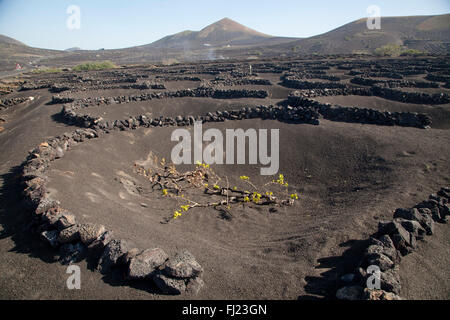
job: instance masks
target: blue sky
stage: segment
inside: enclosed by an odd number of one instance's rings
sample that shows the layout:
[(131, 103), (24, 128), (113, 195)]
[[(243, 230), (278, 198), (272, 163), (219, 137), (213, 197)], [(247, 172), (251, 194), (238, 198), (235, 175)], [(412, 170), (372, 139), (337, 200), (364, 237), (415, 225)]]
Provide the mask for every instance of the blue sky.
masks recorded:
[[(306, 37), (323, 33), (357, 19), (367, 16), (366, 9), (371, 5), (379, 5), (382, 16), (428, 15), (450, 13), (450, 0), (397, 0), (393, 1), (361, 0), (322, 1), (284, 0), (148, 0), (130, 0), (126, 1), (102, 0), (0, 0), (0, 33), (16, 39), (30, 46), (53, 49), (66, 49), (72, 47), (80, 47), (84, 49), (119, 48), (150, 43), (167, 35), (186, 30), (199, 30), (208, 25), (225, 17), (229, 18), (264, 33), (280, 36)], [(70, 5), (78, 5), (81, 11), (81, 28), (77, 30), (69, 30), (65, 24), (69, 16), (66, 11)]]

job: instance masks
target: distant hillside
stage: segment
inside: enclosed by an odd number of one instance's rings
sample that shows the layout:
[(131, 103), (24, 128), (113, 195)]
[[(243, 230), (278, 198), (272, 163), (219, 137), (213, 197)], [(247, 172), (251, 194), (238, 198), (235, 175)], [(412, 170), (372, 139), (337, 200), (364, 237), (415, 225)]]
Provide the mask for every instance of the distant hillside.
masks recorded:
[(33, 48), (11, 38), (0, 35), (0, 71), (13, 71), (16, 63), (20, 63), (27, 71), (37, 65), (54, 66), (71, 66), (88, 61), (110, 60), (117, 64), (148, 63), (172, 63), (178, 61), (194, 61), (238, 58), (243, 59), (257, 59), (265, 57), (275, 57), (284, 55), (331, 54), (352, 54), (356, 53), (373, 54), (376, 49), (388, 44), (395, 44), (404, 48), (413, 49), (434, 54), (450, 54), (450, 14), (435, 16), (391, 17), (384, 17), (381, 21), (381, 30), (368, 30), (366, 23), (367, 19), (361, 19), (350, 23), (324, 34), (304, 39), (280, 37), (275, 37), (256, 31), (227, 18), (212, 24), (199, 31), (186, 31), (165, 37), (150, 44), (128, 48), (111, 50), (77, 50), (80, 48), (72, 48), (65, 51), (51, 50)]
[(248, 46), (267, 44), (277, 44), (294, 40), (296, 38), (291, 38), (275, 37), (261, 33), (238, 23), (228, 18), (225, 18), (206, 27), (200, 31), (185, 31), (165, 37), (151, 44), (143, 46), (145, 48), (158, 49), (175, 49), (192, 50), (210, 47)]
[(2, 35), (0, 35), (0, 46), (7, 45), (12, 45), (23, 46), (25, 45), (21, 42), (9, 37)]
[(41, 60), (59, 53), (61, 51), (53, 50), (42, 49), (30, 47), (16, 40), (6, 36), (0, 34), (0, 70), (5, 70), (10, 71), (14, 69), (17, 63), (21, 64), (22, 66), (27, 67), (30, 63), (35, 64), (40, 62)]
[(325, 54), (373, 53), (375, 49), (387, 44), (395, 44), (422, 51), (439, 54), (445, 54), (450, 52), (450, 13), (445, 15), (431, 16), (391, 17), (385, 17), (381, 19), (381, 30), (368, 30), (366, 23), (367, 19), (361, 19), (345, 25), (327, 33), (309, 38), (296, 41), (283, 46), (286, 49), (290, 49), (299, 53), (312, 54), (312, 53)]

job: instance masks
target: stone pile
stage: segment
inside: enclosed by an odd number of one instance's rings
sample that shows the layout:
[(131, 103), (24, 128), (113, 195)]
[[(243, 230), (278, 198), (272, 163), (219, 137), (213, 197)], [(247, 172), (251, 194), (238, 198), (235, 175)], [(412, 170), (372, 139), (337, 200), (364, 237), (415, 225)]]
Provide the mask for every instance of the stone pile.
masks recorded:
[(339, 77), (331, 75), (327, 75), (325, 71), (318, 70), (313, 73), (308, 71), (299, 72), (293, 73), (286, 73), (279, 79), (282, 81), (288, 77), (298, 80), (309, 79), (319, 79), (337, 82), (342, 81)]
[(367, 77), (382, 78), (388, 78), (393, 79), (400, 80), (404, 79), (404, 76), (398, 72), (386, 71), (382, 72), (369, 72), (365, 75), (367, 75)]
[[(426, 236), (431, 236), (434, 232), (434, 223), (446, 223), (450, 214), (450, 188), (444, 187), (436, 194), (430, 195), (428, 200), (422, 202), (412, 208), (406, 209), (402, 208), (395, 210), (393, 221), (380, 221), (376, 235), (370, 238), (369, 245), (354, 272), (342, 276), (340, 281), (343, 286), (336, 293), (337, 299), (350, 300), (366, 299), (371, 300), (398, 300), (401, 292), (401, 286), (399, 274), (399, 263), (402, 257), (408, 255), (417, 248), (417, 243)], [(371, 274), (367, 273), (368, 268), (374, 266), (379, 269), (380, 289), (369, 289), (367, 283), (372, 281)]]
[(351, 83), (359, 85), (367, 86), (371, 86), (376, 85), (381, 87), (394, 88), (406, 87), (419, 88), (439, 88), (439, 84), (434, 82), (416, 81), (412, 81), (400, 80), (402, 81), (390, 80), (387, 81), (383, 80), (378, 80), (366, 78), (358, 77), (354, 77), (351, 81)]
[(450, 82), (450, 76), (446, 75), (432, 74), (428, 74), (425, 78), (426, 80), (438, 82), (443, 82), (447, 83)]
[(52, 85), (52, 84), (44, 82), (40, 83), (29, 82), (25, 82), (19, 89), (19, 91), (37, 90), (40, 89), (47, 89), (51, 87)]
[(49, 88), (49, 91), (52, 93), (58, 93), (71, 90), (71, 86), (70, 85), (60, 84), (55, 84)]
[(194, 76), (156, 76), (155, 78), (164, 82), (173, 81), (188, 81), (201, 82), (202, 80), (201, 78)]
[(55, 95), (52, 98), (51, 104), (60, 104), (73, 103), (72, 109), (75, 109), (94, 106), (117, 104), (134, 102), (149, 101), (155, 99), (192, 97), (201, 98), (229, 99), (250, 98), (265, 99), (268, 95), (267, 90), (249, 90), (245, 89), (231, 90), (233, 89), (223, 90), (216, 89), (209, 87), (200, 87), (195, 89), (189, 89), (174, 91), (144, 93), (139, 95), (108, 97), (102, 97), (78, 99), (76, 100), (73, 98), (65, 96)]
[[(347, 122), (372, 124), (393, 126), (394, 125), (410, 127), (427, 128), (432, 125), (431, 118), (426, 115), (415, 113), (384, 112), (376, 110), (354, 107), (349, 107), (333, 106), (329, 104), (323, 104), (310, 99), (304, 98), (301, 92), (295, 92), (287, 98), (287, 106), (262, 106), (229, 111), (218, 111), (201, 116), (181, 116), (163, 118), (161, 117), (152, 119), (145, 116), (133, 117), (124, 120), (106, 121), (99, 117), (95, 117), (85, 114), (81, 114), (76, 112), (79, 108), (79, 104), (65, 104), (62, 109), (61, 113), (62, 119), (69, 124), (89, 128), (101, 127), (110, 130), (114, 129), (125, 130), (136, 128), (140, 126), (148, 127), (153, 126), (181, 126), (192, 125), (194, 121), (211, 122), (217, 122), (229, 120), (234, 120), (258, 118), (265, 119), (274, 119), (296, 123), (300, 123), (319, 124), (319, 117), (321, 116), (327, 120)], [(106, 103), (105, 100), (96, 100), (97, 103)]]
[(385, 88), (377, 86), (373, 86), (369, 88), (365, 87), (355, 87), (341, 84), (339, 84), (345, 86), (341, 88), (323, 88), (311, 90), (301, 90), (298, 94), (307, 97), (330, 96), (344, 95), (345, 96), (349, 95), (370, 96), (377, 96), (386, 99), (404, 103), (436, 105), (442, 104), (446, 104), (450, 102), (450, 96), (444, 93), (440, 93), (431, 95), (426, 93), (412, 92), (408, 92), (389, 88)]
[[(164, 84), (160, 83), (153, 83), (146, 81), (145, 82), (138, 84), (134, 84), (129, 87), (129, 88), (136, 89), (145, 90), (149, 89), (160, 90), (165, 90), (166, 88)], [(124, 86), (122, 86), (121, 89), (128, 89), (128, 87)]]
[(11, 107), (29, 100), (28, 96), (27, 98), (16, 98), (0, 99), (0, 110), (2, 110)]
[(282, 81), (282, 85), (288, 88), (305, 90), (308, 89), (345, 89), (346, 85), (345, 84), (337, 83), (336, 81), (328, 82), (316, 82), (306, 81), (296, 78), (298, 77), (286, 76), (288, 77), (283, 77)]
[(149, 118), (143, 115), (122, 120), (106, 121), (99, 117), (94, 117), (84, 114), (80, 114), (70, 105), (64, 105), (60, 115), (64, 121), (69, 124), (87, 128), (101, 128), (109, 130), (117, 129), (122, 130), (128, 130), (140, 127), (171, 126), (186, 126), (193, 125), (195, 121), (210, 122), (221, 122), (229, 120), (238, 120), (259, 118), (264, 119), (271, 119), (293, 123), (304, 123), (318, 125), (319, 112), (311, 108), (284, 106), (271, 106), (247, 107), (235, 110), (210, 112), (205, 115), (195, 116), (185, 116)]
[(75, 99), (74, 98), (58, 95), (54, 95), (53, 94), (52, 99), (49, 103), (50, 104), (60, 104), (71, 103), (75, 101)]
[(311, 108), (328, 120), (355, 123), (373, 124), (391, 126), (395, 125), (399, 126), (423, 128), (429, 128), (432, 123), (431, 119), (429, 116), (422, 114), (406, 112), (384, 112), (372, 109), (353, 107), (334, 106), (330, 104), (320, 103), (320, 102), (303, 97), (302, 92), (294, 92), (287, 98), (287, 104), (291, 106), (300, 106), (306, 108)]
[(216, 77), (215, 79), (210, 81), (210, 83), (214, 86), (227, 86), (248, 85), (256, 85), (267, 86), (271, 86), (272, 84), (269, 80), (265, 79), (257, 78), (245, 78), (247, 77), (242, 78), (220, 77)]
[(388, 88), (384, 88), (373, 86), (371, 89), (371, 95), (381, 97), (389, 100), (398, 101), (403, 103), (420, 104), (426, 104), (433, 105), (446, 104), (450, 102), (450, 96), (444, 93), (440, 93), (431, 95), (426, 93), (414, 92), (407, 92)]

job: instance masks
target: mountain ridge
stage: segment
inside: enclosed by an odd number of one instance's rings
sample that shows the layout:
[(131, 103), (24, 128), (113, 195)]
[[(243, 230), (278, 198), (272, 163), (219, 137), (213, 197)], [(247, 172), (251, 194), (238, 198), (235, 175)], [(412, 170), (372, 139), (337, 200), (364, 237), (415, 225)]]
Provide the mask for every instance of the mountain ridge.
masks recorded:
[(186, 30), (163, 38), (149, 44), (122, 49), (69, 51), (41, 49), (30, 47), (12, 38), (0, 35), (0, 70), (12, 70), (17, 63), (31, 66), (41, 64), (61, 66), (68, 66), (88, 61), (110, 60), (118, 64), (143, 63), (160, 63), (166, 60), (177, 61), (194, 61), (224, 59), (256, 59), (264, 57), (297, 56), (315, 54), (323, 55), (342, 54), (374, 54), (376, 49), (388, 44), (394, 44), (407, 49), (412, 49), (433, 54), (450, 54), (450, 14), (439, 15), (396, 17), (381, 17), (381, 30), (369, 30), (366, 25), (366, 17), (356, 20), (322, 34), (307, 38), (293, 38), (272, 36), (256, 31), (226, 17), (198, 31)]
[(167, 36), (152, 43), (139, 47), (150, 48), (162, 48), (169, 49), (183, 48), (198, 49), (204, 47), (220, 47), (254, 45), (264, 43), (276, 44), (298, 39), (299, 38), (276, 37), (262, 33), (241, 24), (229, 18), (224, 18), (216, 22), (207, 26), (199, 31), (186, 30), (172, 35)]
[(444, 54), (450, 52), (450, 14), (443, 15), (423, 16), (391, 17), (381, 17), (381, 30), (368, 30), (366, 24), (367, 19), (359, 19), (327, 32), (323, 34), (299, 40), (288, 44), (292, 48), (297, 48), (297, 51), (306, 54), (310, 54), (316, 52), (320, 52), (324, 54), (338, 54), (361, 53), (369, 54), (373, 53), (375, 49), (387, 44), (395, 44), (422, 51), (433, 53)]

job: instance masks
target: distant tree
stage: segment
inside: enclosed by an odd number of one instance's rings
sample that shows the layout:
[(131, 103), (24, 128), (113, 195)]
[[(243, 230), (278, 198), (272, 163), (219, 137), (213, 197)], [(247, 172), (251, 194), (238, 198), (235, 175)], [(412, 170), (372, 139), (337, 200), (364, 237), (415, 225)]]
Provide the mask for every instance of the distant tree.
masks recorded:
[(424, 52), (418, 50), (406, 48), (399, 45), (393, 44), (388, 44), (383, 46), (376, 49), (375, 50), (375, 54), (379, 56), (387, 56), (391, 57), (406, 56), (415, 56), (424, 54)]
[(101, 70), (117, 68), (115, 64), (110, 61), (104, 61), (100, 62), (89, 62), (78, 65), (73, 68), (74, 71), (84, 71)]

